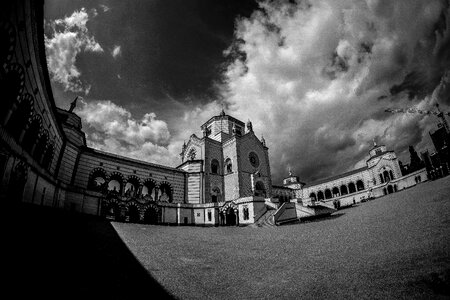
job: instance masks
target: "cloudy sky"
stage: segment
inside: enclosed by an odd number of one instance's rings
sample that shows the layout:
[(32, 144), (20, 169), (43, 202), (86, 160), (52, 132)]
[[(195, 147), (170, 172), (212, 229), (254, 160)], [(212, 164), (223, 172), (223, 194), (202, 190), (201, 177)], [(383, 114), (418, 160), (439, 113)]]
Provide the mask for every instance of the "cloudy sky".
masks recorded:
[(448, 0), (380, 0), (242, 1), (214, 0), (132, 1), (104, 0), (87, 1), (45, 0), (46, 51), (56, 104), (65, 109), (77, 95), (84, 98), (75, 111), (81, 116), (89, 145), (95, 148), (170, 166), (179, 165), (181, 145), (193, 133), (200, 135), (199, 126), (225, 107), (227, 113), (244, 121), (251, 120), (256, 134), (264, 137), (268, 145), (274, 183), (279, 183), (290, 167), (305, 182), (338, 174), (364, 165), (373, 139), (395, 151), (404, 163), (409, 163), (408, 145), (413, 145), (419, 151), (434, 151), (428, 131), (436, 129), (437, 117), (417, 114), (391, 114), (383, 111), (387, 108), (403, 108), (414, 107), (425, 110), (435, 110), (434, 104), (439, 103), (442, 110), (450, 111), (450, 79), (446, 72), (450, 67), (450, 6)]

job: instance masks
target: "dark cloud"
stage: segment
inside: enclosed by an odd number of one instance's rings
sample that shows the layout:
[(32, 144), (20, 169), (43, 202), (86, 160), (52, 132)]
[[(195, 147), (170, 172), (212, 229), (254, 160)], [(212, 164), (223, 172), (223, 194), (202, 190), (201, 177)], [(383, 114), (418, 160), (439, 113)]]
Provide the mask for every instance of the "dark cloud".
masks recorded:
[[(429, 110), (436, 100), (433, 95), (444, 73), (450, 66), (448, 58), (448, 4), (438, 0), (429, 2), (415, 1), (371, 1), (366, 3), (357, 1), (338, 2), (334, 1), (311, 2), (309, 8), (305, 9), (294, 3), (263, 1), (260, 10), (247, 19), (241, 19), (236, 31), (236, 37), (239, 41), (235, 52), (240, 53), (228, 67), (226, 74), (228, 80), (225, 98), (237, 116), (251, 115), (255, 130), (263, 132), (270, 145), (272, 168), (275, 182), (284, 177), (287, 164), (305, 181), (333, 175), (364, 165), (373, 137), (403, 157), (409, 145), (418, 145), (419, 151), (430, 146), (428, 131), (436, 124), (434, 120), (423, 115), (386, 113), (385, 109), (396, 105), (403, 108), (411, 106)], [(437, 94), (442, 93), (448, 89), (441, 88)], [(274, 128), (273, 124), (284, 124)]]
[[(111, 128), (101, 127), (89, 132), (91, 143), (105, 150), (142, 155), (150, 154), (164, 162), (176, 156), (182, 143), (201, 123), (220, 111), (222, 99), (228, 113), (243, 120), (251, 119), (257, 136), (264, 136), (269, 147), (274, 183), (279, 183), (290, 167), (305, 181), (331, 176), (364, 165), (373, 137), (404, 158), (411, 143), (419, 151), (431, 146), (428, 133), (436, 123), (436, 119), (422, 115), (385, 113), (385, 108), (414, 106), (420, 109), (431, 109), (437, 100), (445, 111), (450, 103), (448, 84), (439, 84), (450, 65), (450, 29), (448, 1), (391, 1), (387, 0), (359, 1), (225, 1), (196, 0), (192, 1), (75, 1), (46, 1), (48, 20), (61, 19), (84, 7), (88, 12), (96, 9), (98, 14), (86, 23), (89, 34), (105, 50), (102, 56), (78, 51), (75, 67), (81, 72), (81, 80), (91, 85), (88, 103), (94, 99), (111, 99), (110, 107), (125, 109), (119, 117), (123, 129), (111, 134)], [(153, 114), (153, 124), (166, 124), (159, 132), (165, 135), (140, 135), (145, 114)], [(68, 98), (58, 103), (67, 103), (75, 96), (56, 87), (55, 96)], [(143, 136), (149, 139), (141, 151), (138, 146)], [(121, 55), (110, 55), (119, 46)], [(126, 127), (128, 118), (137, 126)], [(131, 144), (126, 133), (134, 137)]]

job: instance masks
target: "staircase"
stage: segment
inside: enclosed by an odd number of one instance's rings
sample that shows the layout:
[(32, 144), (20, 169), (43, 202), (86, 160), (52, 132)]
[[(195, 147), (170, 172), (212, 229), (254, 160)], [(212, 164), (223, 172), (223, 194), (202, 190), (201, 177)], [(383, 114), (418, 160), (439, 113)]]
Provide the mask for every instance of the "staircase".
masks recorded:
[(267, 207), (268, 209), (256, 222), (248, 226), (254, 228), (263, 227), (267, 228), (268, 227), (273, 227), (275, 226), (273, 216), (277, 210), (269, 207)]

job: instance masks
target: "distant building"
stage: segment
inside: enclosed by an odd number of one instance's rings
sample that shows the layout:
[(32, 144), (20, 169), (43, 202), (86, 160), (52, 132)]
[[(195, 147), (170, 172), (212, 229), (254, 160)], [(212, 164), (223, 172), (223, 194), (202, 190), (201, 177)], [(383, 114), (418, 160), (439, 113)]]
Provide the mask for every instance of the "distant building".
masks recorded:
[(351, 171), (303, 185), (296, 189), (296, 197), (303, 199), (312, 199), (318, 201), (331, 202), (336, 207), (348, 206), (368, 199), (393, 193), (422, 181), (427, 180), (426, 169), (420, 169), (410, 173), (408, 176), (403, 176), (400, 167), (397, 157), (394, 151), (390, 151), (383, 145), (378, 145), (374, 142), (373, 148), (369, 151), (369, 157), (366, 162), (366, 166)]
[[(440, 124), (439, 128), (433, 132), (429, 133), (437, 154), (440, 165), (444, 169), (448, 172), (450, 165), (450, 152), (449, 148), (450, 138), (450, 134), (442, 124)], [(435, 167), (439, 167), (436, 164)], [(434, 159), (437, 161), (437, 158)]]

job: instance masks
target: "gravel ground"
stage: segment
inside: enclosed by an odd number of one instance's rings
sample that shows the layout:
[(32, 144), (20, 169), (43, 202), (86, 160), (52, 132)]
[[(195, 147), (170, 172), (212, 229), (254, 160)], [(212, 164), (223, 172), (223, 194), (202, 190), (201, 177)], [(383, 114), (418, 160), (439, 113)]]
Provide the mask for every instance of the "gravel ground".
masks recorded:
[(272, 228), (200, 227), (174, 227), (113, 223), (114, 228), (134, 255), (158, 282), (171, 293), (181, 299), (287, 299), (310, 298), (399, 299), (450, 299), (450, 176), (364, 203), (351, 208), (340, 210), (329, 218)]

